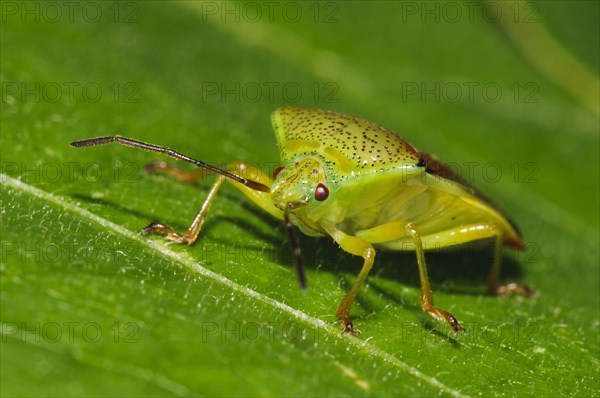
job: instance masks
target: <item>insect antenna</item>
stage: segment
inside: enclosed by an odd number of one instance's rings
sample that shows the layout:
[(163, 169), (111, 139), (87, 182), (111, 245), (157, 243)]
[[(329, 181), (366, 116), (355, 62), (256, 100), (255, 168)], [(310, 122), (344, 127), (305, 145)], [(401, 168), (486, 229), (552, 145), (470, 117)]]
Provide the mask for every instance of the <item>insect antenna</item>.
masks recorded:
[(294, 265), (297, 275), (299, 285), (302, 290), (306, 290), (307, 286), (306, 277), (304, 271), (301, 253), (301, 249), (299, 240), (296, 234), (294, 226), (290, 220), (289, 215), (289, 211), (295, 207), (295, 203), (288, 203), (284, 212), (284, 217), (286, 230), (289, 242), (291, 246), (293, 251), (294, 261)]
[(78, 140), (70, 143), (70, 146), (77, 147), (83, 147), (101, 145), (116, 142), (122, 145), (145, 150), (161, 153), (176, 159), (185, 161), (206, 169), (242, 184), (252, 189), (264, 192), (269, 192), (270, 188), (264, 184), (238, 176), (227, 171), (198, 160), (189, 157), (171, 149), (116, 135), (117, 136), (107, 136)]

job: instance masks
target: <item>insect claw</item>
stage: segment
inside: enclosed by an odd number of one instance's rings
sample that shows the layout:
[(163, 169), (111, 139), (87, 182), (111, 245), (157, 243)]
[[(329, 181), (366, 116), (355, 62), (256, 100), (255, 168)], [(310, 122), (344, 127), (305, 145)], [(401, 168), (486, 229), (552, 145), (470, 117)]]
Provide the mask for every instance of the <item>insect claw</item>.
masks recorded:
[(456, 336), (460, 333), (465, 331), (465, 330), (459, 323), (454, 316), (448, 313), (447, 314), (447, 320), (452, 328), (453, 331)]
[(165, 229), (169, 228), (157, 222), (151, 222), (145, 227), (140, 231), (143, 235), (146, 235), (150, 233), (155, 232), (159, 229)]
[(342, 322), (344, 327), (342, 331), (342, 334), (346, 333), (350, 333), (354, 335), (358, 335), (361, 334), (361, 331), (355, 328), (354, 327), (352, 322), (350, 319), (344, 318), (346, 319), (342, 319)]
[(184, 243), (189, 245), (193, 243), (193, 241), (187, 234), (181, 235), (174, 231), (166, 225), (156, 222), (152, 222), (142, 229), (141, 233), (145, 235), (150, 233), (154, 233), (158, 234), (165, 235), (167, 239), (176, 243)]
[(458, 320), (451, 314), (447, 311), (432, 307), (433, 308), (424, 308), (430, 315), (438, 320), (445, 322), (451, 327), (454, 334), (458, 334), (465, 331), (465, 330), (460, 324)]
[(518, 283), (511, 283), (506, 285), (500, 286), (496, 288), (490, 293), (497, 296), (508, 296), (512, 294), (517, 294), (529, 298), (533, 298), (537, 296), (537, 292), (533, 289), (528, 286), (529, 285)]

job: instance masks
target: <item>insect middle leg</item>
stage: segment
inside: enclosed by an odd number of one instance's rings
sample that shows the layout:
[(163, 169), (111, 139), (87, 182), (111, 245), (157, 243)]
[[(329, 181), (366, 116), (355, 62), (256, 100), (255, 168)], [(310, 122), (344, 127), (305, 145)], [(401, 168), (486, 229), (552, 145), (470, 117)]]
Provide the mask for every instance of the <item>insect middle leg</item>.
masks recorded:
[(435, 318), (446, 322), (450, 325), (455, 333), (460, 332), (464, 330), (455, 317), (447, 311), (434, 307), (433, 297), (424, 256), (424, 251), (420, 235), (416, 229), (414, 224), (410, 223), (405, 226), (406, 231), (412, 238), (415, 249), (420, 276), (421, 292), (421, 308)]
[(360, 231), (356, 234), (372, 243), (381, 243), (393, 241), (408, 236), (412, 238), (416, 254), (418, 267), (420, 275), (421, 295), (421, 306), (423, 310), (438, 320), (444, 321), (450, 325), (455, 333), (460, 332), (464, 330), (457, 320), (453, 315), (446, 311), (435, 307), (424, 255), (424, 250), (421, 236), (418, 232), (414, 224), (410, 222), (400, 220), (381, 225), (368, 230)]

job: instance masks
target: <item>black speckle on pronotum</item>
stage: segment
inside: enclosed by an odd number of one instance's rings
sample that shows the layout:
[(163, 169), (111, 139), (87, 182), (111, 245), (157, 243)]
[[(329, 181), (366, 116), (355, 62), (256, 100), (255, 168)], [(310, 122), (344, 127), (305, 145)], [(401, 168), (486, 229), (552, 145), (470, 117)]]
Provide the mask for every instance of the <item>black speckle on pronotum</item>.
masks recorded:
[[(356, 174), (382, 172), (408, 164), (418, 164), (420, 160), (420, 155), (414, 147), (393, 132), (367, 120), (323, 110), (294, 108), (280, 108), (279, 113), (279, 119), (282, 125), (277, 127), (285, 132), (284, 137), (286, 143), (298, 141), (317, 143), (318, 147), (312, 148), (301, 155), (319, 154), (323, 156), (325, 148), (329, 147), (345, 157), (356, 170)], [(341, 176), (343, 180), (349, 176)]]

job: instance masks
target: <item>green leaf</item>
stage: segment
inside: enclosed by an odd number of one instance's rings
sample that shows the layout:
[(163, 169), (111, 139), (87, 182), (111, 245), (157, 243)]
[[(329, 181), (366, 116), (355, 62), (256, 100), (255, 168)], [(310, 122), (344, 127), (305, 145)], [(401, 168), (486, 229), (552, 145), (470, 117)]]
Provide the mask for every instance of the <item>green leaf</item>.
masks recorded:
[[(342, 2), (240, 3), (206, 2), (107, 2), (73, 3), (72, 14), (63, 3), (3, 2), (1, 31), (2, 133), (0, 299), (1, 344), (0, 391), (3, 396), (218, 395), (222, 396), (345, 395), (360, 396), (599, 395), (600, 341), (598, 130), (598, 78), (598, 3), (581, 1), (566, 9), (557, 2)], [(221, 188), (198, 242), (191, 246), (171, 245), (162, 238), (137, 233), (154, 219), (183, 232), (209, 191), (210, 180), (185, 185), (165, 176), (145, 174), (142, 166), (162, 156), (117, 146), (74, 149), (67, 144), (76, 139), (116, 133), (167, 146), (216, 165), (239, 158), (271, 171), (278, 163), (278, 151), (269, 121), (270, 112), (282, 104), (326, 108), (367, 118), (397, 131), (423, 152), (434, 153), (495, 199), (520, 226), (527, 244), (525, 252), (505, 251), (502, 280), (527, 282), (539, 292), (537, 299), (485, 297), (483, 283), (492, 254), (483, 243), (426, 254), (436, 305), (453, 313), (468, 330), (459, 337), (421, 312), (415, 253), (378, 252), (376, 264), (353, 309), (355, 325), (363, 331), (359, 337), (342, 335), (334, 311), (360, 268), (360, 259), (342, 252), (329, 238), (301, 237), (309, 287), (306, 294), (298, 290), (283, 227), (230, 186)]]

